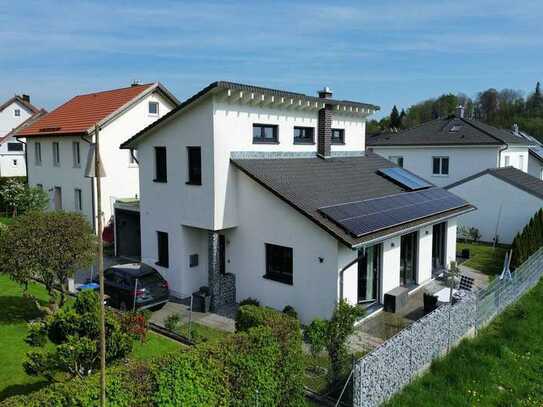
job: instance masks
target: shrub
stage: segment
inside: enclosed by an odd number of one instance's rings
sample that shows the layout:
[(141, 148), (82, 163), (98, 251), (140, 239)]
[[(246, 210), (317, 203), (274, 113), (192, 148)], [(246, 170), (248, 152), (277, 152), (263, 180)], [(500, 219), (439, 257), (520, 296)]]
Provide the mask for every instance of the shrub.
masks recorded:
[(249, 305), (260, 306), (260, 304), (259, 300), (256, 299), (251, 297), (249, 297), (245, 299), (241, 301), (240, 300), (239, 306)]
[(120, 315), (121, 321), (122, 330), (130, 334), (134, 339), (138, 339), (142, 342), (145, 341), (149, 325), (150, 312), (147, 310), (142, 310), (144, 311), (125, 312)]
[(283, 313), (295, 319), (298, 319), (298, 315), (296, 311), (293, 306), (287, 305), (283, 308)]
[(543, 209), (540, 209), (531, 219), (521, 232), (516, 235), (512, 243), (512, 253), (511, 266), (513, 269), (518, 267), (532, 255), (536, 251), (543, 246)]
[(480, 240), (481, 236), (481, 234), (478, 228), (472, 227), (470, 228), (468, 233), (470, 238), (473, 242), (476, 242)]
[(170, 331), (175, 331), (178, 326), (180, 322), (180, 318), (179, 314), (175, 313), (172, 313), (165, 318), (164, 324), (166, 328)]
[(320, 319), (314, 319), (311, 323), (304, 331), (305, 340), (309, 344), (310, 348), (311, 354), (315, 357), (324, 350), (327, 342), (328, 321)]

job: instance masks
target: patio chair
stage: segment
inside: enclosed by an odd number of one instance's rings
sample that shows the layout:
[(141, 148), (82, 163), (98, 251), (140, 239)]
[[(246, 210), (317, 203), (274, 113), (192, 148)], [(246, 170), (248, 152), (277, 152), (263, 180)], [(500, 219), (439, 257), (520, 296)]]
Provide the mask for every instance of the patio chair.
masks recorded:
[(468, 276), (462, 275), (461, 275), (458, 289), (467, 291), (471, 292), (473, 288), (474, 282), (474, 278)]

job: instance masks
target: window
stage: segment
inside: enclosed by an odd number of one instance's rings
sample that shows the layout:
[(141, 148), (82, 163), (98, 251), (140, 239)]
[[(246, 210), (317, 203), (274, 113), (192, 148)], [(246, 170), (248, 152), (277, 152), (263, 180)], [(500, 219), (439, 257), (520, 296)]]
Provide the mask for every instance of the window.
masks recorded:
[(201, 177), (202, 173), (201, 166), (201, 147), (187, 147), (188, 165), (188, 179), (187, 184), (194, 185), (201, 185)]
[(132, 166), (136, 166), (138, 165), (137, 160), (137, 150), (131, 149), (128, 152), (129, 165)]
[(23, 144), (18, 142), (8, 142), (7, 145), (7, 150), (10, 151), (23, 151)]
[(433, 157), (433, 172), (432, 170), (433, 175), (437, 175), (446, 176), (449, 174), (449, 158), (447, 157)]
[(403, 168), (404, 161), (403, 160), (403, 156), (390, 156), (388, 157), (389, 161), (390, 161)]
[(294, 127), (294, 144), (314, 144), (314, 128), (310, 127)]
[(331, 144), (345, 144), (345, 130), (343, 129), (332, 129), (331, 140)]
[(34, 151), (35, 157), (35, 163), (37, 166), (41, 166), (42, 160), (41, 147), (41, 143), (37, 142), (34, 144), (35, 148), (35, 153)]
[(20, 109), (14, 109), (14, 115), (15, 117), (19, 117), (21, 116), (21, 112)]
[(75, 209), (77, 211), (82, 211), (82, 193), (81, 189), (77, 189), (77, 187), (74, 191), (74, 195)]
[(278, 143), (278, 126), (276, 125), (257, 124), (253, 124), (253, 143), (272, 143), (270, 144)]
[(53, 165), (56, 166), (60, 166), (60, 158), (59, 143), (57, 142), (53, 142), (52, 146), (53, 152)]
[(54, 189), (53, 201), (54, 209), (57, 210), (62, 210), (62, 191), (61, 187), (56, 186)]
[(273, 280), (292, 285), (293, 283), (293, 249), (286, 247), (270, 244), (265, 244), (266, 254), (266, 273), (263, 278), (265, 278)]
[(81, 166), (80, 153), (80, 143), (78, 142), (73, 142), (72, 146), (73, 154), (73, 164), (74, 168), (78, 168)]
[(199, 258), (198, 254), (191, 254), (189, 257), (189, 267), (194, 268), (192, 267), (197, 267), (199, 262)]
[(504, 167), (506, 167), (510, 166), (510, 156), (506, 155), (504, 157)]
[(524, 157), (523, 155), (519, 155), (519, 169), (522, 170), (524, 169)]
[(167, 162), (166, 147), (155, 147), (155, 177), (154, 181), (156, 182), (167, 183)]
[(157, 102), (149, 102), (148, 105), (148, 111), (149, 115), (153, 115), (158, 116), (159, 114), (159, 103)]
[(163, 267), (169, 267), (169, 258), (168, 237), (168, 233), (157, 231), (157, 244), (158, 260), (156, 264)]

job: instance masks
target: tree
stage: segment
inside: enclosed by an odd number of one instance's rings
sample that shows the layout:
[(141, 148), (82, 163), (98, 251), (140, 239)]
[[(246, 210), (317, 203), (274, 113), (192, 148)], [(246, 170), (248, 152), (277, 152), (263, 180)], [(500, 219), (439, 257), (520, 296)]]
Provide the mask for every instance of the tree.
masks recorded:
[(396, 105), (394, 105), (390, 115), (390, 127), (393, 128), (399, 128), (401, 125), (400, 116), (397, 108)]
[(536, 85), (536, 88), (533, 94), (528, 98), (527, 103), (527, 108), (530, 113), (536, 115), (543, 115), (543, 96), (541, 92), (539, 80)]
[[(93, 263), (96, 247), (96, 238), (90, 225), (82, 215), (77, 213), (68, 213), (60, 211), (50, 212), (32, 211), (16, 218), (13, 224), (9, 226), (8, 232), (0, 234), (0, 273), (4, 273), (26, 288), (28, 281), (32, 278), (37, 278), (43, 282), (52, 300), (58, 302), (61, 307), (64, 303), (67, 279), (72, 276), (76, 270), (89, 266)], [(60, 289), (60, 299), (55, 294), (55, 289)]]
[[(46, 343), (47, 339), (56, 345), (53, 350), (49, 348), (27, 353), (27, 359), (23, 364), (26, 373), (33, 376), (43, 376), (53, 382), (57, 373), (66, 373), (72, 377), (83, 377), (93, 372), (99, 365), (99, 299), (96, 293), (92, 291), (85, 291), (78, 294), (74, 302), (66, 305), (53, 315), (46, 317), (43, 321), (31, 324), (26, 342), (32, 346), (43, 348)], [(131, 352), (134, 338), (130, 333), (123, 328), (121, 317), (110, 311), (106, 315), (107, 361), (120, 360)]]
[(326, 346), (330, 359), (331, 364), (330, 379), (332, 384), (340, 381), (344, 372), (348, 356), (348, 352), (346, 344), (347, 339), (354, 331), (354, 324), (358, 318), (362, 317), (365, 311), (359, 306), (353, 306), (342, 299), (337, 305), (330, 320), (327, 325), (327, 342)]
[(15, 179), (10, 179), (4, 183), (4, 184), (0, 190), (0, 196), (8, 206), (12, 208), (12, 216), (15, 217), (18, 212), (22, 212), (36, 210), (43, 210), (47, 208), (49, 200), (47, 193), (40, 188), (36, 187), (30, 187)]

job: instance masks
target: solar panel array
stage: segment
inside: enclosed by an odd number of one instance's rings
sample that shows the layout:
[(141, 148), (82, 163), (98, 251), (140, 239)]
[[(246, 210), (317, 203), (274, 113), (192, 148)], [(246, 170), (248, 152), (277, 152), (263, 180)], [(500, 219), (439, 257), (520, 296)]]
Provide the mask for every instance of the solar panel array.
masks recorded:
[(378, 173), (390, 179), (404, 187), (410, 190), (417, 190), (431, 187), (432, 185), (423, 179), (409, 172), (402, 168), (398, 167), (392, 167), (378, 170)]
[(321, 213), (353, 236), (358, 237), (381, 230), (464, 206), (468, 204), (465, 200), (445, 190), (437, 188), (403, 193), (377, 198), (320, 208)]

